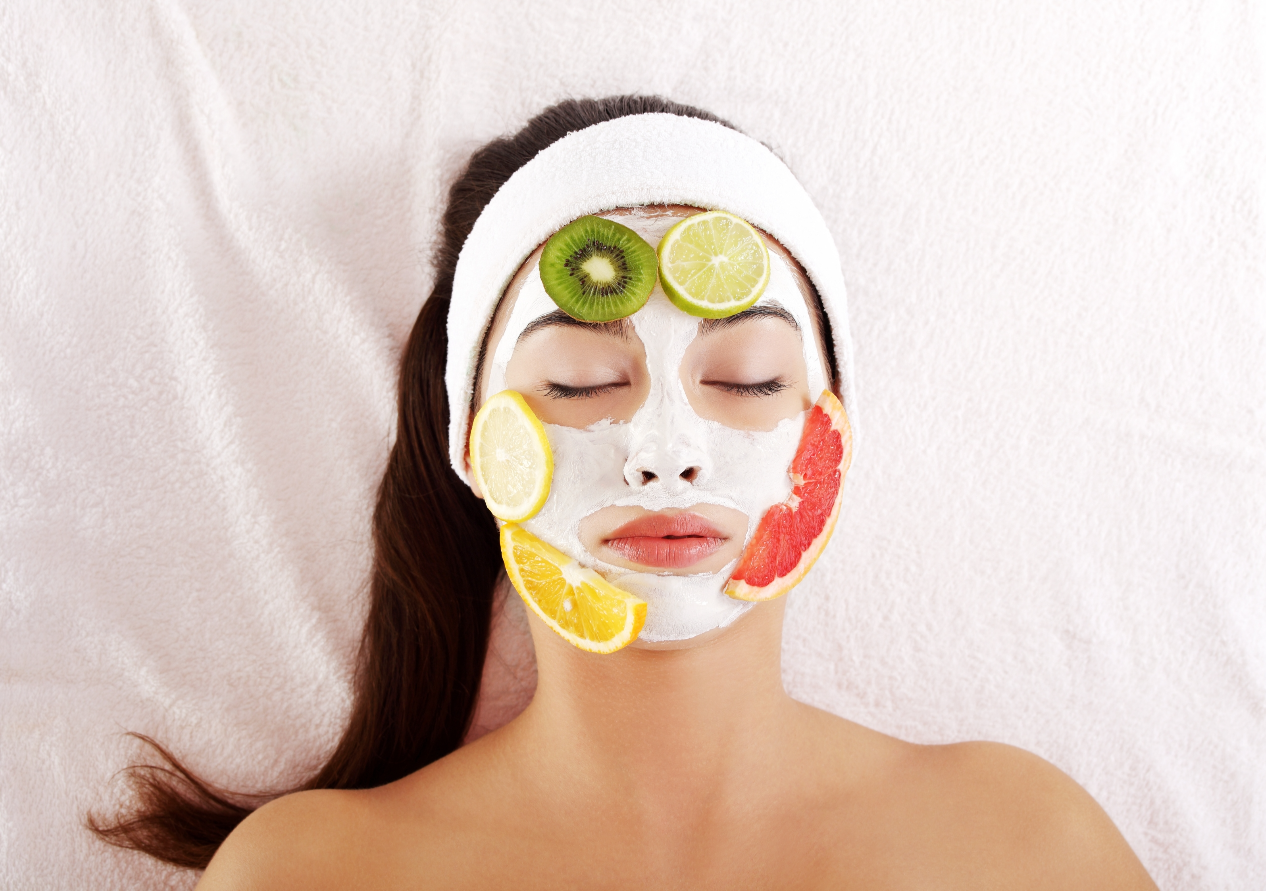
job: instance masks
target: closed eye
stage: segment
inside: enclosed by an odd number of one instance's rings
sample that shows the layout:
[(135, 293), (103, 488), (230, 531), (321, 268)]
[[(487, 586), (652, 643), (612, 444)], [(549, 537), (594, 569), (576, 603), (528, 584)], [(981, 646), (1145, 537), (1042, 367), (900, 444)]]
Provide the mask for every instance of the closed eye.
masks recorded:
[(583, 387), (575, 387), (553, 382), (546, 382), (537, 389), (541, 394), (549, 398), (560, 399), (584, 399), (607, 394), (618, 389), (630, 387), (629, 382), (619, 382)]
[(703, 385), (713, 387), (735, 395), (746, 397), (760, 397), (773, 395), (788, 388), (788, 384), (780, 378), (776, 378), (762, 382), (749, 384), (741, 384), (718, 381), (702, 381)]

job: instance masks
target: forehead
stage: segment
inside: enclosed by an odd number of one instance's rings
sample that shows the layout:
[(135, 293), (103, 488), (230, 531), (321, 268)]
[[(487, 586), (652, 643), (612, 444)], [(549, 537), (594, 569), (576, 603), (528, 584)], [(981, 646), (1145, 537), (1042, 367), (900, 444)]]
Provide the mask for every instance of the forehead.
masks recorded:
[[(482, 404), (488, 386), (499, 383), (497, 370), (506, 368), (521, 333), (533, 320), (558, 310), (535, 284), (528, 291), (532, 296), (522, 298), (531, 301), (515, 312), (526, 284), (535, 273), (544, 247), (542, 242), (522, 263), (503, 293), (481, 343), (473, 386), (470, 394), (472, 411)], [(757, 305), (781, 304), (798, 322), (794, 323), (813, 386), (830, 386), (833, 378), (820, 303), (803, 270), (780, 243), (759, 229), (765, 241), (773, 267), (770, 287)], [(612, 209), (601, 214), (635, 230), (654, 247), (663, 235), (676, 222), (703, 210), (697, 207), (678, 205), (653, 205)], [(654, 289), (662, 295), (662, 287), (657, 284)]]
[[(643, 206), (615, 208), (595, 215), (613, 219), (635, 230), (654, 247), (671, 226), (682, 219), (704, 211), (704, 208), (684, 205), (648, 205)], [(507, 286), (490, 322), (481, 352), (485, 361), (490, 358), (501, 337), (525, 282), (536, 268), (544, 247), (543, 242), (523, 262)], [(808, 308), (815, 338), (821, 344), (821, 334), (815, 300), (807, 277), (799, 265), (776, 239), (762, 231), (761, 234), (770, 250), (772, 262), (786, 264), (790, 269), (801, 299)]]

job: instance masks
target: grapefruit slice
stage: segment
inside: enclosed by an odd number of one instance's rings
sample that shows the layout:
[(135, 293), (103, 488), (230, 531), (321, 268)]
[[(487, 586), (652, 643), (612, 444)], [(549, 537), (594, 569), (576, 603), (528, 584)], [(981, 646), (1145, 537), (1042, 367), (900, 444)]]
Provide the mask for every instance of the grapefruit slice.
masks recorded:
[(825, 390), (808, 414), (798, 450), (789, 469), (794, 488), (787, 500), (767, 509), (725, 588), (725, 593), (735, 599), (757, 602), (771, 600), (783, 595), (801, 581), (825, 548), (837, 519), (842, 499), (842, 483), (852, 458), (852, 438), (850, 425), (842, 405), (830, 390)]

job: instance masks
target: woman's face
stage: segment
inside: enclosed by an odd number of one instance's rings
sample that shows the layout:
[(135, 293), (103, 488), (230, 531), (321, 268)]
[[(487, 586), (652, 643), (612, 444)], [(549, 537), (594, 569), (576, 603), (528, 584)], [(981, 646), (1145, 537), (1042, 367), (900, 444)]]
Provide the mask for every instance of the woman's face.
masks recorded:
[[(765, 509), (791, 492), (786, 471), (798, 441), (803, 415), (826, 385), (825, 364), (806, 280), (782, 247), (765, 235), (773, 265), (769, 287), (755, 307), (726, 319), (701, 321), (669, 303), (658, 283), (646, 305), (631, 317), (611, 323), (578, 323), (557, 308), (545, 293), (537, 270), (541, 248), (528, 257), (512, 280), (493, 320), (479, 377), (477, 404), (504, 388), (519, 391), (546, 427), (555, 455), (555, 479), (545, 509), (523, 527), (649, 600), (644, 640), (680, 640), (728, 623), (747, 607), (718, 593)], [(670, 226), (698, 209), (675, 206), (618, 210), (602, 214), (633, 228), (654, 247)]]

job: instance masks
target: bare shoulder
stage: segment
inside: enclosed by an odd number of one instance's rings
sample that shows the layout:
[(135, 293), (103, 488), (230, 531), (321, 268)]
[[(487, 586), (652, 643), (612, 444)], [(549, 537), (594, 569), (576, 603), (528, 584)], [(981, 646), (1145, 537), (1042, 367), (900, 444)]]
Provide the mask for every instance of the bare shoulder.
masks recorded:
[(477, 743), (449, 755), (405, 777), (382, 786), (360, 790), (312, 790), (285, 795), (260, 808), (241, 823), (219, 848), (198, 886), (199, 891), (222, 891), (351, 889), (419, 888), (445, 884), (447, 877), (464, 862), (459, 854), (469, 852), (469, 838), (488, 823), (490, 811), (507, 784), (473, 782), (469, 750), (478, 747)]
[(1121, 889), (1156, 889), (1154, 883), (1111, 819), (1089, 793), (1066, 774), (1037, 755), (1007, 744), (973, 742), (942, 746), (917, 746), (911, 757), (918, 766), (913, 773), (925, 782), (926, 805), (939, 815), (937, 832), (949, 837), (964, 850), (989, 851), (990, 872), (1010, 885), (1032, 888)]
[(353, 887), (361, 847), (355, 840), (365, 834), (372, 813), (363, 793), (341, 790), (313, 790), (289, 794), (268, 803), (253, 813), (236, 828), (219, 848), (198, 885), (199, 891), (262, 889)]

